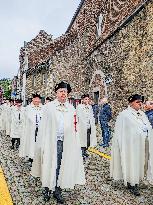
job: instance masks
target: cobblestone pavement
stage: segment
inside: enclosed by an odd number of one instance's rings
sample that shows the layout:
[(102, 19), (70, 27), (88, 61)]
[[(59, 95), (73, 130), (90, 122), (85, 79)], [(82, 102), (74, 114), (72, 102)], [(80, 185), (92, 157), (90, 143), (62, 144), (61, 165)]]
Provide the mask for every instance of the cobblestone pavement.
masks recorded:
[[(89, 158), (85, 161), (85, 165), (86, 175), (87, 182), (85, 186), (76, 186), (75, 190), (64, 190), (63, 195), (66, 200), (66, 205), (153, 205), (153, 187), (148, 186), (148, 187), (144, 189), (141, 184), (141, 197), (135, 197), (131, 195), (122, 182), (116, 183), (108, 180), (109, 176), (109, 160), (106, 159), (94, 154), (90, 154)], [(39, 180), (34, 178), (30, 176), (30, 167), (29, 163), (18, 157), (18, 151), (12, 151), (10, 148), (10, 138), (6, 137), (3, 133), (0, 133), (0, 159), (1, 163), (9, 188), (11, 194), (15, 205), (57, 205), (56, 201), (52, 198), (49, 202), (45, 203), (43, 201), (41, 184)], [(98, 146), (97, 149), (107, 154), (110, 154), (110, 148), (103, 149)]]

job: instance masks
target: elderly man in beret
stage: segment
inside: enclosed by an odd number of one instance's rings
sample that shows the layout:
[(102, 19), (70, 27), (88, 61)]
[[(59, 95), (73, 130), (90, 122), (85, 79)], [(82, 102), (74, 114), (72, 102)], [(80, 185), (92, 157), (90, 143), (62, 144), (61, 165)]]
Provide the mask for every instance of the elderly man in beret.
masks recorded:
[[(141, 110), (143, 101), (144, 101), (144, 97), (140, 95), (136, 94), (128, 97), (129, 104), (128, 108), (119, 113), (117, 117), (112, 145), (111, 173), (111, 177), (115, 180), (123, 179), (125, 184), (131, 193), (136, 196), (140, 196), (139, 187), (139, 181), (143, 179), (146, 171), (147, 170), (148, 158), (146, 160), (146, 155), (148, 155), (148, 149), (145, 149), (147, 140), (150, 144), (149, 152), (150, 156), (150, 162), (153, 162), (153, 153), (152, 149), (153, 143), (153, 131), (148, 119), (144, 112)], [(153, 163), (151, 163), (150, 170), (153, 171)]]
[(75, 108), (69, 103), (67, 99), (68, 95), (71, 91), (71, 86), (67, 83), (62, 81), (55, 86), (56, 98), (55, 100), (46, 104), (44, 110), (42, 119), (38, 135), (38, 142), (36, 156), (40, 151), (41, 159), (40, 166), (36, 166), (35, 159), (32, 169), (31, 174), (36, 177), (41, 177), (42, 185), (45, 189), (44, 194), (44, 200), (49, 202), (51, 195), (50, 195), (53, 190), (53, 196), (57, 201), (58, 203), (63, 204), (64, 200), (62, 196), (62, 189), (68, 188), (73, 189), (76, 184), (80, 184), (81, 185), (85, 184), (85, 177), (83, 161), (81, 153), (81, 147), (79, 142), (79, 138), (76, 131), (76, 117)]

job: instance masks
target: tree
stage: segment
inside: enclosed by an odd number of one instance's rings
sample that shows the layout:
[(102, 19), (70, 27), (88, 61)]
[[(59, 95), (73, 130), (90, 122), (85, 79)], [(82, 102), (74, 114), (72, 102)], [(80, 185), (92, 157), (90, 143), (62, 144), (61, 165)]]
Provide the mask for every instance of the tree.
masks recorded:
[(3, 90), (3, 97), (7, 98), (11, 98), (11, 80), (9, 79), (3, 78), (5, 79), (1, 79), (0, 82), (0, 86)]

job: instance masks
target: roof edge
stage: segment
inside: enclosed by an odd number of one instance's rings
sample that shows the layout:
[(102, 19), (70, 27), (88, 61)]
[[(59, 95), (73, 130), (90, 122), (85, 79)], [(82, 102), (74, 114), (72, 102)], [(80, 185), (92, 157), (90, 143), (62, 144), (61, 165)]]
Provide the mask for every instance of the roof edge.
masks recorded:
[(81, 2), (80, 2), (78, 7), (74, 14), (74, 16), (73, 16), (69, 26), (68, 27), (65, 33), (68, 33), (74, 22), (79, 12), (82, 7), (84, 2), (85, 2), (85, 0), (81, 0)]

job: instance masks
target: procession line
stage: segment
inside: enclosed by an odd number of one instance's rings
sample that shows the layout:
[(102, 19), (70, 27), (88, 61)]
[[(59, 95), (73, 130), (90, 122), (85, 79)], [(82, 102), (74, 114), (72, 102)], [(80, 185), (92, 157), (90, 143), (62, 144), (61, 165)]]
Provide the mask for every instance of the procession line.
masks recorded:
[(88, 151), (96, 154), (100, 156), (110, 160), (111, 158), (112, 157), (101, 152), (96, 149), (92, 148), (88, 148)]
[(0, 165), (0, 205), (13, 205), (12, 199), (10, 194), (9, 191), (5, 178), (3, 171)]

